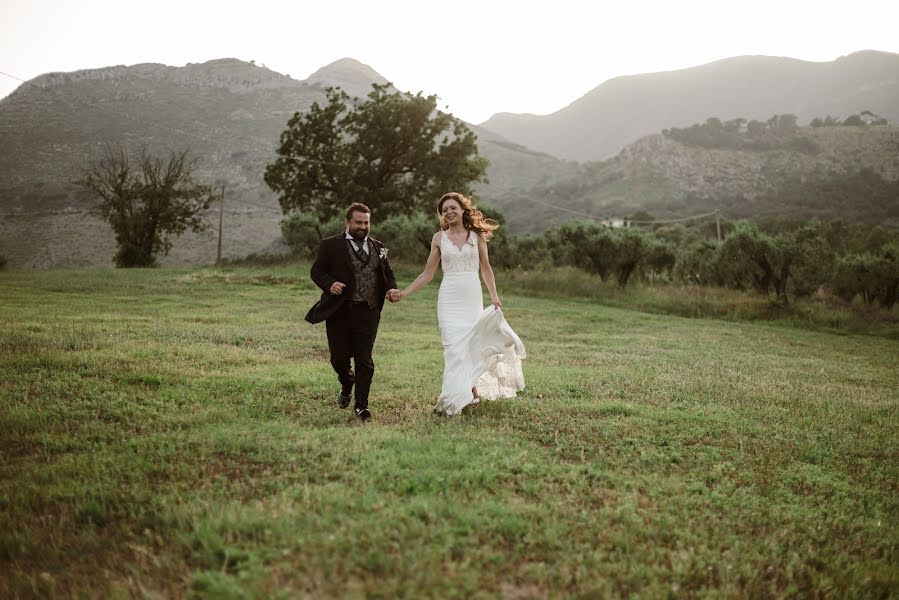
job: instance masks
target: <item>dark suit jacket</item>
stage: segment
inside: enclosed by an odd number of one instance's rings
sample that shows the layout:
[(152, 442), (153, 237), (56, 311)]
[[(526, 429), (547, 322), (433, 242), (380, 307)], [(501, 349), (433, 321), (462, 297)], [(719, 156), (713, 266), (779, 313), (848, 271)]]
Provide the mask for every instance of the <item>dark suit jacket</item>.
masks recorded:
[[(324, 239), (320, 243), (319, 251), (311, 269), (311, 277), (315, 284), (323, 290), (321, 298), (308, 312), (305, 319), (312, 324), (324, 321), (330, 317), (346, 302), (351, 300), (355, 286), (355, 277), (344, 232), (338, 235)], [(398, 286), (386, 254), (380, 261), (380, 271), (378, 279), (379, 289), (379, 310), (383, 308), (386, 292)], [(334, 281), (339, 281), (347, 285), (342, 294), (333, 296), (329, 290)], [(381, 242), (369, 237), (370, 251), (380, 254), (384, 247)]]

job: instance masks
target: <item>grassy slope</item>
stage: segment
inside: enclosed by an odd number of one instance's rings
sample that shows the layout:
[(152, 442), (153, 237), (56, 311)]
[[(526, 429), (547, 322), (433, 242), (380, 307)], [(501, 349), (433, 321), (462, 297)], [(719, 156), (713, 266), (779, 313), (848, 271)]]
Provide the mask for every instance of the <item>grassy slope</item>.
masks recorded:
[(301, 321), (316, 295), (302, 266), (269, 268), (0, 273), (0, 522), (0, 596), (145, 594), (234, 596), (311, 596), (438, 597), (639, 594), (779, 595), (815, 592), (865, 596), (894, 594), (899, 587), (899, 474), (899, 346), (894, 339), (815, 332), (770, 325), (652, 315), (583, 301), (505, 294), (508, 317), (527, 345), (527, 390), (516, 400), (482, 404), (453, 421), (430, 414), (443, 370), (435, 314), (436, 285), (384, 314), (375, 357), (378, 367), (372, 401), (374, 421), (362, 427), (337, 406), (323, 329)]

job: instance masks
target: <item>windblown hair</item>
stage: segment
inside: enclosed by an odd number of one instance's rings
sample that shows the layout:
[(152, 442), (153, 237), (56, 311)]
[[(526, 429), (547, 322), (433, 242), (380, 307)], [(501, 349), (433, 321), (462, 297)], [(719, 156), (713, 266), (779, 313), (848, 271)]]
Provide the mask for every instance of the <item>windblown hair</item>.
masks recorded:
[(348, 207), (345, 214), (345, 219), (349, 222), (352, 218), (353, 213), (358, 212), (369, 214), (372, 212), (369, 207), (361, 203), (355, 202)]
[(486, 217), (482, 212), (472, 205), (470, 198), (456, 192), (449, 192), (440, 197), (437, 207), (437, 211), (440, 218), (440, 225), (443, 230), (448, 229), (449, 226), (444, 219), (441, 213), (443, 204), (448, 200), (454, 200), (459, 204), (462, 211), (463, 226), (468, 230), (472, 230), (479, 234), (487, 242), (492, 235), (494, 230), (498, 229), (499, 224), (493, 220)]

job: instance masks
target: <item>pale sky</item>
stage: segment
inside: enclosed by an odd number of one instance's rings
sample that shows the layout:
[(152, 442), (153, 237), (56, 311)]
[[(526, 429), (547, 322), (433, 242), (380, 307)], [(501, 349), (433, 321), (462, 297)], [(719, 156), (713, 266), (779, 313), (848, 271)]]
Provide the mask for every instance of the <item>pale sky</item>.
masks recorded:
[[(617, 76), (685, 68), (736, 55), (786, 56), (813, 61), (828, 61), (859, 50), (870, 49), (899, 53), (899, 2), (859, 0), (848, 2), (769, 0), (667, 0), (621, 0), (609, 3), (586, 0), (456, 0), (448, 3), (419, 0), (218, 1), (202, 0), (0, 0), (0, 71), (27, 80), (44, 73), (150, 62), (177, 66), (228, 57), (252, 61), (302, 81), (323, 65), (348, 56), (369, 65), (402, 90), (439, 95), (439, 106), (472, 123), (481, 123), (496, 112), (550, 113), (559, 110), (603, 82)], [(21, 83), (0, 74), (0, 98), (8, 94)]]

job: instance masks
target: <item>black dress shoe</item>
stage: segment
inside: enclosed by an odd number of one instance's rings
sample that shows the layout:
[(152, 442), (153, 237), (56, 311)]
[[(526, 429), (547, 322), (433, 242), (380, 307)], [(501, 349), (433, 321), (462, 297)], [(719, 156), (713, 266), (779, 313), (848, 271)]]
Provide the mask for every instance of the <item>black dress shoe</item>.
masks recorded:
[(360, 408), (356, 407), (354, 410), (356, 415), (360, 420), (365, 421), (369, 420), (371, 417), (370, 411), (366, 408)]
[(341, 409), (347, 408), (350, 402), (351, 396), (351, 388), (343, 388), (340, 392), (338, 396), (338, 404)]

